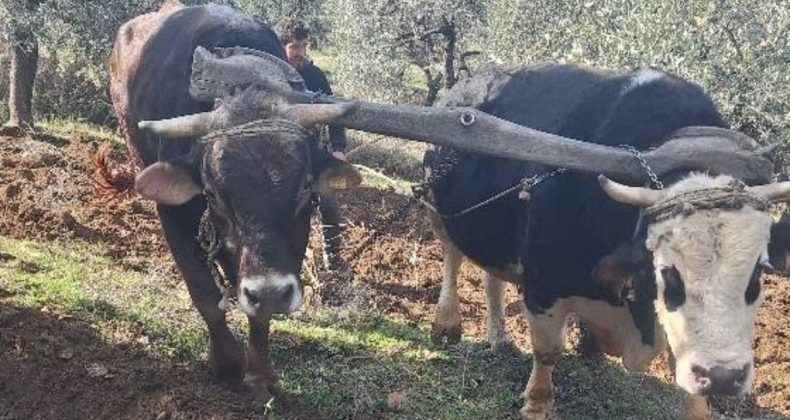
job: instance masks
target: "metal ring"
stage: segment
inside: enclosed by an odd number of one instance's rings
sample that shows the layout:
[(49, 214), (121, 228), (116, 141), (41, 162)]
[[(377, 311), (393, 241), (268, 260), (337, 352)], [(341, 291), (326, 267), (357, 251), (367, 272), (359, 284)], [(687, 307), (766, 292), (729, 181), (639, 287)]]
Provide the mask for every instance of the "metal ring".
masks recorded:
[(469, 126), (473, 125), (475, 122), (475, 115), (471, 112), (464, 112), (461, 117), (460, 120), (461, 124), (468, 127)]

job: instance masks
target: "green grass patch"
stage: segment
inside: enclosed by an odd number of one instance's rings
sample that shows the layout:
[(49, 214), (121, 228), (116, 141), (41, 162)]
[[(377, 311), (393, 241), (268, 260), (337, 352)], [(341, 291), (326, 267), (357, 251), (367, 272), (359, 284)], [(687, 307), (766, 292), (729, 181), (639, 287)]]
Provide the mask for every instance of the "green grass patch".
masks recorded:
[(336, 48), (332, 47), (327, 47), (320, 49), (311, 49), (309, 53), (310, 58), (316, 66), (317, 66), (329, 75), (331, 83), (331, 76), (335, 71), (337, 67), (337, 56), (338, 54)]
[[(491, 354), (482, 341), (468, 340), (449, 348), (436, 347), (428, 338), (426, 322), (416, 324), (382, 314), (370, 314), (341, 309), (311, 308), (288, 317), (279, 317), (273, 323), (272, 349), (275, 366), (285, 391), (331, 418), (453, 419), (463, 418), (492, 419), (516, 417), (521, 403), (519, 396), (525, 385), (531, 365), (529, 354), (503, 356)], [(58, 242), (43, 244), (0, 237), (0, 303), (64, 313), (89, 321), (108, 345), (131, 344), (157, 357), (176, 362), (195, 362), (204, 357), (208, 345), (205, 328), (182, 285), (161, 278), (160, 274), (125, 271), (104, 255), (103, 246), (76, 242)], [(643, 376), (626, 373), (617, 363), (605, 363), (592, 367), (576, 357), (567, 355), (557, 367), (555, 379), (559, 409), (566, 419), (620, 419), (667, 418), (675, 415), (679, 393), (669, 386), (642, 388)], [(276, 399), (255, 409), (288, 418)], [(235, 330), (246, 330), (244, 317), (235, 309), (230, 317)]]
[(357, 167), (363, 177), (362, 186), (370, 187), (384, 190), (393, 189), (401, 194), (410, 195), (411, 193), (411, 187), (416, 183), (398, 178), (389, 177), (382, 172), (362, 165), (361, 167)]
[(182, 287), (174, 289), (159, 276), (123, 270), (104, 254), (102, 246), (80, 242), (39, 244), (0, 237), (0, 253), (6, 256), (0, 264), (0, 289), (11, 296), (6, 301), (13, 305), (35, 308), (47, 308), (54, 311), (78, 314), (92, 322), (106, 342), (113, 344), (132, 342), (143, 343), (145, 347), (163, 356), (183, 360), (193, 359), (205, 349), (206, 340), (203, 326), (192, 308), (186, 292)]
[(102, 126), (74, 120), (61, 120), (45, 120), (36, 122), (37, 129), (51, 135), (68, 139), (77, 139), (89, 143), (100, 144), (106, 142), (111, 142), (120, 145), (125, 144), (125, 140), (114, 131), (106, 127)]

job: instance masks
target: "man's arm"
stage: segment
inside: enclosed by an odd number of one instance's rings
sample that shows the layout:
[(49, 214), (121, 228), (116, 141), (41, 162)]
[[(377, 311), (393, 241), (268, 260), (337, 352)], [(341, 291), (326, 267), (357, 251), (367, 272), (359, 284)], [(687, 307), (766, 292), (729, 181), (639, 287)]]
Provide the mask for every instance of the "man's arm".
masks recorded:
[[(344, 152), (347, 146), (347, 140), (344, 126), (329, 124), (328, 128), (329, 132), (330, 145), (333, 152)], [(333, 93), (325, 73), (319, 68), (313, 64), (312, 64), (314, 71), (314, 85), (312, 90), (320, 92), (327, 95), (332, 95)]]

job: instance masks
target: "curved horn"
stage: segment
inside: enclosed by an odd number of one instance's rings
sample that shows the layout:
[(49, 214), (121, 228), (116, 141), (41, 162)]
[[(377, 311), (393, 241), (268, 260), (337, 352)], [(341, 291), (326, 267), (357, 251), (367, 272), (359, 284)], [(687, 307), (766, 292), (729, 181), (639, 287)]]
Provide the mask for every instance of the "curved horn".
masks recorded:
[(760, 156), (773, 160), (775, 154), (778, 150), (780, 143), (773, 143), (757, 148), (754, 153)]
[(330, 123), (336, 119), (345, 115), (354, 109), (356, 103), (352, 102), (344, 102), (346, 103), (326, 104), (309, 104), (283, 105), (281, 111), (282, 116), (295, 122), (306, 128), (312, 128), (318, 125)]
[(757, 186), (747, 187), (747, 191), (755, 195), (762, 197), (771, 202), (785, 201), (790, 200), (790, 180), (785, 182), (780, 182)]
[(213, 111), (168, 119), (155, 121), (145, 120), (138, 122), (138, 128), (168, 138), (186, 138), (191, 137), (198, 138), (212, 131), (223, 128), (227, 125), (229, 119), (225, 107), (219, 107)]
[(603, 175), (599, 175), (598, 180), (602, 188), (607, 195), (614, 200), (622, 203), (642, 207), (648, 207), (660, 201), (666, 196), (666, 192), (664, 191), (640, 187), (631, 187), (612, 181)]

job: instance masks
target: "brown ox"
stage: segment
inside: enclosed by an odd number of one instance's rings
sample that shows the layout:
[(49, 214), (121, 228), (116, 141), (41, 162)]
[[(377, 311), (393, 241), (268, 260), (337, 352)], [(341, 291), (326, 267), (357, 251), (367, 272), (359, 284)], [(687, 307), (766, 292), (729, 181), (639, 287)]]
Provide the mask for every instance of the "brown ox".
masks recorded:
[[(137, 128), (140, 120), (155, 120), (210, 111), (215, 104), (194, 99), (189, 92), (191, 68), (195, 47), (249, 47), (281, 57), (285, 55), (274, 33), (256, 21), (229, 8), (212, 5), (188, 8), (170, 1), (158, 11), (138, 17), (120, 27), (110, 61), (112, 100), (130, 150), (145, 168), (136, 179), (136, 188), (142, 196), (156, 201), (163, 231), (176, 263), (184, 277), (193, 302), (208, 326), (211, 345), (211, 361), (216, 376), (232, 385), (243, 384), (265, 398), (275, 386), (268, 345), (269, 320), (272, 314), (294, 311), (303, 303), (299, 273), (307, 244), (312, 192), (333, 185), (351, 185), (359, 182), (359, 176), (348, 163), (338, 161), (314, 146), (312, 126), (330, 121), (345, 112), (342, 106), (318, 106), (307, 112), (274, 103), (242, 122), (254, 122), (238, 127), (231, 121), (218, 131), (210, 123), (196, 123), (195, 119), (175, 124), (178, 140), (168, 140)], [(227, 327), (221, 292), (215, 281), (224, 277), (249, 319), (250, 339), (246, 354)]]

